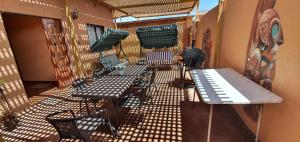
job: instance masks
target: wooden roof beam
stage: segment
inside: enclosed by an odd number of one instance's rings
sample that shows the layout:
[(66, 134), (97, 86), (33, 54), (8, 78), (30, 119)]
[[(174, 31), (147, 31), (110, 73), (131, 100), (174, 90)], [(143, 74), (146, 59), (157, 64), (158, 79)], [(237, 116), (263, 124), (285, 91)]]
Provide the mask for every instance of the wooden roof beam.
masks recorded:
[(115, 10), (117, 10), (121, 12), (126, 14), (127, 16), (128, 14), (128, 13), (116, 7), (114, 7), (104, 2), (104, 0), (93, 0), (96, 2), (102, 5), (112, 9)]
[(173, 3), (175, 2), (160, 3), (154, 3), (142, 4), (132, 5), (128, 5), (116, 7), (116, 8), (120, 9), (127, 8), (131, 8), (142, 7), (153, 6), (157, 6), (171, 4), (177, 4), (191, 2), (195, 2), (198, 0), (182, 0), (179, 2), (177, 2)]

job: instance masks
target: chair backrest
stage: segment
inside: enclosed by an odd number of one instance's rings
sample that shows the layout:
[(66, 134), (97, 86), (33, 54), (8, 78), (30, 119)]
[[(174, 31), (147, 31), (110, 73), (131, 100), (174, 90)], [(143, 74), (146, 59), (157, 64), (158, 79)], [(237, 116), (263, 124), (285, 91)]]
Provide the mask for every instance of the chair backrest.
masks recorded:
[(148, 74), (148, 83), (150, 83), (150, 85), (154, 83), (156, 74), (156, 70), (151, 70), (153, 71), (149, 71)]
[(153, 84), (155, 80), (156, 73), (156, 69), (154, 70), (149, 70), (144, 72), (142, 76), (143, 76), (140, 82), (139, 87), (144, 88), (143, 91), (144, 92), (140, 94), (142, 95), (140, 96), (142, 100), (140, 101), (146, 101), (142, 99), (149, 97), (150, 97), (154, 94), (150, 93), (147, 93), (147, 89), (145, 88), (151, 87)]
[(107, 70), (104, 68), (100, 68), (102, 69), (97, 69), (94, 71), (93, 78), (99, 78), (103, 76), (103, 75), (107, 73)]
[(106, 57), (108, 56), (104, 56), (99, 58), (99, 62), (102, 64), (105, 69), (110, 70), (113, 68), (113, 67), (110, 60), (108, 60), (110, 59)]
[(203, 53), (201, 49), (196, 48), (192, 48), (190, 49), (186, 49), (186, 51), (185, 51), (183, 56), (184, 56), (185, 65), (186, 65), (193, 68), (200, 68), (205, 58), (205, 54)]
[(54, 114), (50, 114), (45, 117), (46, 121), (48, 121), (57, 131), (61, 139), (65, 138), (66, 139), (83, 139), (83, 137), (76, 125), (76, 120), (74, 112), (71, 110), (65, 110), (65, 111), (53, 113)]
[(146, 84), (150, 85), (154, 83), (156, 74), (156, 69), (154, 70), (147, 70), (140, 75), (142, 76), (138, 79), (143, 81), (141, 82), (146, 82)]
[(72, 87), (76, 90), (78, 91), (79, 90), (85, 87), (86, 85), (86, 79), (82, 78), (81, 78), (74, 80), (74, 82), (72, 83)]
[(142, 58), (138, 60), (136, 64), (139, 65), (146, 65), (147, 63), (146, 64), (146, 59), (144, 58)]
[(172, 64), (173, 62), (173, 52), (171, 51), (156, 51), (152, 52), (149, 52), (146, 54), (146, 58), (147, 64), (159, 64), (157, 65), (166, 64)]
[(116, 66), (121, 63), (121, 62), (118, 57), (114, 54), (110, 54), (112, 55), (101, 56), (99, 59), (99, 62), (102, 64), (105, 69), (110, 70), (111, 70)]
[(121, 62), (118, 57), (114, 54), (112, 54), (111, 56), (110, 54), (110, 58), (109, 56), (112, 66), (114, 67), (120, 64), (121, 64)]

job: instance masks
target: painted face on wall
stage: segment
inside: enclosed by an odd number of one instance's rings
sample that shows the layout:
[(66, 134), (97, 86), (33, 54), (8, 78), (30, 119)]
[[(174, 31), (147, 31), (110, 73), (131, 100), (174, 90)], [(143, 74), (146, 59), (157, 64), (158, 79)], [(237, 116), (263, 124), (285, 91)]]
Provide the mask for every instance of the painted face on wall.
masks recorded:
[(211, 36), (211, 32), (209, 28), (206, 30), (207, 31), (203, 33), (202, 48), (203, 51), (205, 55), (204, 66), (204, 68), (209, 68), (210, 55), (212, 43)]
[(272, 9), (268, 9), (263, 12), (261, 16), (258, 20), (258, 23), (255, 32), (255, 37), (250, 51), (248, 54), (246, 69), (247, 70), (246, 75), (253, 80), (260, 84), (267, 89), (271, 89), (271, 84), (273, 79), (275, 75), (276, 59), (276, 54), (278, 53), (280, 44), (283, 44), (283, 34), (279, 16), (275, 10)]
[(276, 0), (263, 0), (260, 6), (260, 10), (259, 8), (260, 12), (261, 13), (262, 13), (267, 9), (272, 9), (274, 6), (276, 2)]
[[(278, 46), (282, 44), (283, 42), (283, 37), (282, 28), (280, 22), (279, 16), (277, 12), (275, 10), (269, 9), (270, 10), (266, 10), (262, 15), (259, 21), (258, 26), (256, 31), (259, 33), (259, 47), (262, 52), (267, 54), (262, 54), (265, 56), (270, 57), (272, 58), (278, 51)], [(272, 59), (271, 59), (269, 60), (274, 60)]]
[[(284, 41), (283, 33), (279, 15), (276, 10), (273, 9), (275, 4), (276, 0), (259, 0), (254, 18), (249, 40), (247, 54), (245, 70), (245, 75), (250, 79), (256, 82), (261, 85), (265, 88), (271, 90), (272, 88), (272, 82), (274, 79), (275, 75), (276, 61), (276, 57), (280, 50), (280, 45), (282, 45)], [(246, 113), (252, 120), (257, 122), (258, 111), (256, 107), (252, 105), (245, 105), (243, 108)]]

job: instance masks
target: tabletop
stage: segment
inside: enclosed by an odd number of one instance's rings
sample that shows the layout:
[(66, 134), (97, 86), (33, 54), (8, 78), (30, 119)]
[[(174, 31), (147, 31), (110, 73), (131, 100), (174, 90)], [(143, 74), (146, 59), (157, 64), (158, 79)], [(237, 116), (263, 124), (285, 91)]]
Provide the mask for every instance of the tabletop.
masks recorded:
[(211, 104), (262, 104), (281, 103), (283, 100), (272, 92), (264, 88), (237, 72), (232, 69), (227, 68), (223, 69), (218, 69), (196, 70), (191, 71), (192, 78), (195, 83), (197, 89), (204, 103)]
[(73, 98), (74, 97), (93, 98), (118, 98), (133, 84), (135, 77), (133, 76), (105, 76), (101, 78), (96, 80), (95, 80), (87, 86), (80, 90), (72, 93)]
[(117, 75), (126, 76), (138, 76), (140, 75), (146, 70), (147, 66), (148, 65), (126, 65), (126, 67), (123, 72), (124, 73), (120, 74), (120, 71), (116, 70), (114, 70), (107, 74), (109, 76), (119, 76)]

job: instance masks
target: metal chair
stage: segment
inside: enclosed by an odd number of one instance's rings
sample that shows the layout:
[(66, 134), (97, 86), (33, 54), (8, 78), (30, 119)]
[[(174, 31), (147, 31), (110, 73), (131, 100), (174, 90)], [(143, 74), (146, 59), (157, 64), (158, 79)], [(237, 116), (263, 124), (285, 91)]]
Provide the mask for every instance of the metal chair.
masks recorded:
[(99, 62), (102, 64), (105, 69), (111, 71), (115, 69), (113, 68), (119, 64), (121, 64), (121, 62), (118, 57), (114, 54), (110, 54), (112, 55), (102, 56), (99, 58)]
[[(184, 61), (183, 65), (184, 63), (183, 69), (184, 67), (183, 75), (183, 79), (186, 79), (186, 73), (187, 71), (190, 75), (190, 71), (194, 69), (201, 69), (202, 67), (203, 61), (204, 63), (205, 56), (201, 49), (195, 48), (190, 48), (192, 49), (187, 49), (183, 55), (184, 57)], [(184, 82), (183, 85), (184, 87)]]
[(110, 128), (112, 134), (115, 135), (114, 130), (112, 129), (110, 121), (108, 116), (106, 110), (102, 110), (95, 114), (87, 116), (77, 117), (75, 115), (73, 111), (71, 110), (63, 110), (65, 111), (57, 112), (53, 113), (46, 116), (45, 119), (47, 121), (56, 129), (59, 135), (59, 142), (63, 139), (79, 139), (84, 141), (85, 142), (90, 142), (90, 135), (99, 127), (97, 126), (108, 124)]
[(109, 72), (107, 69), (103, 68), (99, 69), (97, 69), (94, 71), (93, 78), (101, 78), (101, 77)]
[(146, 54), (146, 58), (147, 64), (156, 66), (165, 65), (170, 65), (174, 63), (173, 58), (173, 52), (171, 51), (156, 51), (152, 52), (149, 52)]
[[(152, 100), (153, 98), (152, 94), (152, 90), (151, 88), (155, 87), (155, 93), (157, 90), (154, 80), (155, 78), (155, 72), (153, 71), (145, 71), (144, 73), (139, 79), (135, 80), (134, 84), (131, 89), (133, 90), (122, 102), (121, 100), (119, 106), (127, 108), (130, 108), (137, 109), (139, 114), (141, 115), (145, 115), (142, 112), (142, 108), (143, 106), (153, 104)], [(149, 115), (151, 115), (151, 112), (148, 108), (147, 111), (149, 111)], [(144, 126), (142, 121), (142, 127)]]
[(139, 65), (146, 65), (147, 63), (145, 62), (147, 62), (145, 58), (140, 58), (137, 62), (136, 64)]
[[(80, 79), (76, 79), (72, 84), (72, 86), (74, 90), (73, 89), (72, 93), (76, 93), (76, 91), (78, 91), (84, 88), (85, 86), (86, 88), (86, 80), (83, 78), (78, 78)], [(82, 103), (84, 102), (86, 103), (86, 107), (88, 107), (88, 103), (86, 102), (92, 102), (95, 109), (96, 110), (98, 109), (96, 105), (97, 102), (101, 100), (102, 99), (89, 98), (91, 99), (85, 100), (83, 97), (80, 101), (79, 108), (80, 106), (80, 112), (82, 112)]]
[(183, 79), (186, 79), (186, 73), (191, 71), (189, 70), (192, 70), (193, 66), (191, 66), (192, 60), (192, 58), (188, 56), (188, 57), (185, 58), (183, 65), (184, 72), (183, 75)]
[(155, 82), (155, 75), (156, 77), (157, 67), (156, 69), (150, 70), (144, 72), (144, 82), (146, 82), (145, 87), (146, 87), (150, 90), (146, 91), (149, 92), (146, 94), (150, 94), (150, 95), (152, 99), (152, 96), (150, 92), (151, 92), (151, 88), (154, 88), (156, 93), (157, 89), (157, 86)]

